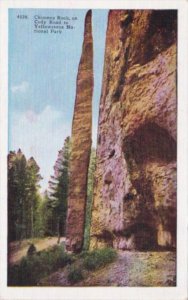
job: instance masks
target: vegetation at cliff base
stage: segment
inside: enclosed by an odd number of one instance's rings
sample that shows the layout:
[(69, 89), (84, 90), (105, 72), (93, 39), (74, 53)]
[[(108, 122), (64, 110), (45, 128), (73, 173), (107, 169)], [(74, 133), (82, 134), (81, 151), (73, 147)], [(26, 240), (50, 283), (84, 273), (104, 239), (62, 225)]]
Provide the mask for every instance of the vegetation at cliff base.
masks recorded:
[(95, 270), (106, 265), (107, 264), (113, 262), (117, 256), (117, 252), (112, 248), (104, 248), (102, 249), (97, 249), (90, 252), (87, 252), (85, 257), (84, 260), (83, 266), (88, 270)]
[[(8, 286), (34, 286), (38, 285), (41, 279), (62, 268), (69, 265), (67, 275), (67, 279), (72, 285), (84, 279), (86, 272), (90, 271), (94, 271), (114, 261), (117, 256), (115, 249), (107, 248), (84, 252), (77, 255), (69, 254), (64, 251), (64, 246), (65, 245), (61, 244), (42, 251), (37, 252), (35, 251), (27, 254), (27, 256), (23, 257), (19, 263), (8, 267)], [(65, 272), (62, 269), (61, 272)], [(33, 244), (32, 248), (35, 246)]]
[(37, 285), (40, 279), (61, 268), (68, 264), (72, 264), (72, 256), (64, 251), (64, 246), (60, 245), (47, 250), (44, 250), (22, 258), (19, 264), (14, 265), (9, 267), (8, 272), (8, 286), (32, 286)]
[(99, 269), (113, 262), (117, 257), (117, 253), (115, 249), (109, 248), (104, 248), (102, 249), (98, 249), (91, 251), (85, 251), (80, 254), (77, 256), (77, 260), (71, 267), (68, 274), (68, 279), (71, 284), (74, 284), (86, 278), (84, 274), (87, 274), (88, 271), (94, 271)]
[(74, 284), (84, 279), (83, 270), (79, 267), (77, 267), (75, 265), (71, 266), (71, 267), (68, 274), (68, 281), (72, 284)]

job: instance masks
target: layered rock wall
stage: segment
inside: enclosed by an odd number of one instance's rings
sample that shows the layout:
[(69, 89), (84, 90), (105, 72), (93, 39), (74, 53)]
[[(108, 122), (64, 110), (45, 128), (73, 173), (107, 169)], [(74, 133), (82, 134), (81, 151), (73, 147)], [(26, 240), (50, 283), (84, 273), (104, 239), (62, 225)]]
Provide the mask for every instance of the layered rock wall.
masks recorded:
[(177, 12), (173, 10), (114, 10), (109, 12), (106, 42), (105, 58), (102, 93), (100, 104), (97, 151), (97, 162), (92, 216), (90, 249), (107, 245), (122, 249), (149, 249), (159, 246), (176, 247), (176, 50)]
[(66, 249), (70, 251), (77, 252), (81, 250), (83, 242), (84, 227), (87, 186), (87, 178), (90, 155), (91, 145), (92, 114), (92, 104), (93, 82), (93, 46), (91, 17), (92, 17), (91, 11), (88, 11), (85, 21), (85, 28), (83, 45), (81, 58), (78, 71), (77, 82), (76, 96), (72, 128), (71, 145), (70, 172), (70, 180), (71, 184), (69, 188), (68, 201), (68, 210), (66, 224)]

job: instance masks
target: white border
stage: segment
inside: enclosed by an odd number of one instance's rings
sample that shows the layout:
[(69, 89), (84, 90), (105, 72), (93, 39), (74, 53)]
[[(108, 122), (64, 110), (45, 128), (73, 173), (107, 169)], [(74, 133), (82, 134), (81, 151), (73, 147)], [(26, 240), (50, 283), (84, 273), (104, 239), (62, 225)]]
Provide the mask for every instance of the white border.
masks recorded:
[[(187, 230), (188, 208), (187, 204), (188, 196), (188, 91), (187, 93), (188, 80), (188, 2), (183, 0), (173, 0), (169, 1), (161, 0), (156, 1), (138, 0), (123, 0), (118, 1), (102, 0), (58, 0), (45, 0), (1, 0), (0, 5), (0, 60), (1, 64), (0, 71), (0, 230), (0, 299), (12, 299), (16, 300), (27, 299), (88, 299), (112, 299), (145, 300), (149, 299), (164, 300), (183, 300), (188, 299), (187, 294)], [(69, 288), (63, 287), (38, 288), (34, 287), (30, 288), (11, 287), (7, 287), (7, 261), (6, 257), (7, 251), (7, 206), (6, 202), (7, 196), (7, 178), (6, 169), (7, 153), (8, 149), (7, 144), (7, 140), (8, 86), (8, 8), (85, 8), (132, 9), (178, 9), (178, 214), (177, 269), (177, 287), (154, 288), (112, 287), (108, 287), (104, 288), (100, 287)]]

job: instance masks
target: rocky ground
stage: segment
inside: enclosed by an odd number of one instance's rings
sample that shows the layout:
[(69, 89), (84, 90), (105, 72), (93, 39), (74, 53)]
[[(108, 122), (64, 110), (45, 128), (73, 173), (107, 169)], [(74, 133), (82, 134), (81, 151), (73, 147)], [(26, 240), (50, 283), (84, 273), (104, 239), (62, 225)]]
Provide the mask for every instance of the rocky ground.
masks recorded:
[[(116, 261), (110, 264), (105, 267), (94, 272), (90, 272), (86, 274), (85, 279), (74, 285), (75, 286), (123, 286), (136, 287), (143, 286), (147, 287), (168, 286), (176, 286), (176, 253), (164, 251), (165, 252), (141, 252), (119, 251)], [(39, 286), (72, 286), (67, 279), (68, 267), (56, 272), (45, 278), (40, 282)]]

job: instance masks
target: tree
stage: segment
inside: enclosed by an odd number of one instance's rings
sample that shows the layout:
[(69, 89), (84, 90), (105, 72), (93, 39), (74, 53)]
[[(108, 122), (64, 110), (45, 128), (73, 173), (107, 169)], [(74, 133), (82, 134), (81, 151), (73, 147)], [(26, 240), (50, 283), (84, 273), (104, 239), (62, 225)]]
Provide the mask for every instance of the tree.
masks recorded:
[(8, 156), (8, 237), (9, 241), (18, 240), (23, 240), (21, 239), (32, 237), (34, 234), (35, 210), (36, 212), (37, 203), (39, 200), (39, 192), (38, 194), (39, 185), (38, 184), (42, 177), (39, 174), (39, 168), (34, 159), (35, 158), (31, 158), (27, 161), (24, 155), (20, 149), (16, 152), (11, 150)]
[(67, 211), (68, 183), (69, 185), (69, 170), (70, 148), (70, 137), (66, 137), (63, 148), (58, 152), (58, 157), (55, 163), (54, 168), (54, 175), (50, 177), (49, 186), (49, 191), (48, 195), (49, 197), (48, 206), (52, 212), (51, 219), (52, 229), (53, 232), (58, 235), (58, 241), (60, 240), (60, 236), (65, 234), (66, 217)]
[(39, 199), (40, 197), (38, 191), (40, 187), (39, 184), (39, 182), (42, 178), (39, 172), (40, 169), (33, 157), (32, 157), (28, 160), (27, 165), (27, 179), (28, 183), (27, 190), (28, 214), (28, 218), (31, 218), (28, 221), (28, 231), (27, 235), (31, 237), (32, 237), (37, 233), (34, 233), (34, 225), (37, 219), (37, 215), (36, 215)]
[(8, 212), (9, 234), (9, 240), (15, 240), (22, 239), (25, 234), (25, 229), (26, 223), (24, 219), (25, 202), (27, 185), (27, 181), (26, 164), (27, 164), (25, 156), (22, 153), (20, 148), (17, 153), (11, 151), (8, 157)]
[(49, 208), (48, 205), (49, 199), (47, 191), (45, 191), (44, 194), (40, 195), (40, 201), (38, 201), (38, 203), (35, 215), (34, 230), (35, 235), (40, 236), (38, 237), (50, 236), (52, 235), (52, 231), (51, 224), (49, 220), (52, 220), (52, 212)]

